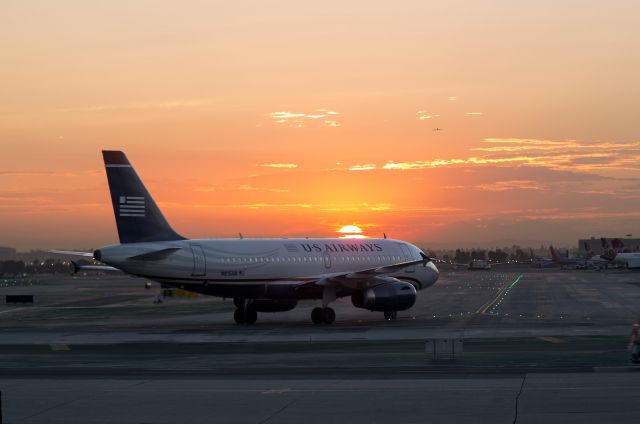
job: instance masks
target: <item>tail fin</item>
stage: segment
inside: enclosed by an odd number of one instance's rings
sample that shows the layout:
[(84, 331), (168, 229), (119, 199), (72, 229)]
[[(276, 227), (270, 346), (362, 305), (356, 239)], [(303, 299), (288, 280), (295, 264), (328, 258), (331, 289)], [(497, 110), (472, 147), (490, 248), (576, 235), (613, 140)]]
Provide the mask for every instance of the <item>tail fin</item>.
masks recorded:
[(103, 151), (103, 155), (119, 237), (121, 243), (128, 243), (158, 241), (185, 240), (173, 230), (166, 220), (123, 152), (119, 151)]
[(617, 250), (623, 249), (624, 247), (624, 243), (618, 238), (614, 238), (611, 243), (613, 248)]
[(561, 262), (561, 258), (559, 256), (557, 252), (553, 247), (554, 246), (550, 246), (550, 251), (552, 258), (555, 262)]

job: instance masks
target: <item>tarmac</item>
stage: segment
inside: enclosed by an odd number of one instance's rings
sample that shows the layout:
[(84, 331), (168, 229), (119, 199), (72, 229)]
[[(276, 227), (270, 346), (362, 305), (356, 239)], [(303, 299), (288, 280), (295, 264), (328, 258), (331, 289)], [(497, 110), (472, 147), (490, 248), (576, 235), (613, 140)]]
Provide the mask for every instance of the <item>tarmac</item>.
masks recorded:
[[(259, 315), (258, 324), (237, 326), (232, 320), (232, 301), (205, 297), (174, 297), (155, 304), (160, 288), (144, 289), (144, 280), (126, 277), (48, 275), (22, 279), (0, 279), (0, 295), (34, 294), (35, 305), (0, 304), (0, 385), (4, 423), (105, 423), (233, 422), (266, 423), (348, 421), (352, 423), (399, 422), (636, 422), (640, 383), (639, 368), (629, 362), (627, 344), (632, 323), (640, 317), (640, 273), (624, 270), (607, 271), (540, 269), (509, 265), (489, 271), (457, 270), (441, 266), (441, 279), (432, 287), (420, 292), (415, 307), (386, 322), (381, 314), (355, 309), (347, 298), (335, 301), (336, 324), (313, 326), (308, 315), (316, 302), (303, 302), (294, 311)], [(452, 357), (425, 353), (425, 340), (435, 338), (463, 339), (465, 349)]]

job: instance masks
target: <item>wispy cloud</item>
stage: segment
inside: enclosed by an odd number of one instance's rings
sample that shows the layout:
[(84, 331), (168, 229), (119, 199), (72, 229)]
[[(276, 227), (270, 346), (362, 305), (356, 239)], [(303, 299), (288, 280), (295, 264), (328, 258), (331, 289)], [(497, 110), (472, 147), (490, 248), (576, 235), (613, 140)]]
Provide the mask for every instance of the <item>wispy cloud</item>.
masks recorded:
[(61, 109), (57, 111), (65, 113), (72, 112), (105, 112), (114, 111), (137, 110), (179, 109), (184, 108), (195, 108), (200, 107), (209, 103), (209, 99), (174, 99), (172, 100), (153, 101), (143, 102), (138, 102), (118, 104), (105, 104), (91, 105)]
[(348, 168), (349, 171), (361, 171), (372, 170), (376, 169), (376, 165), (374, 164), (357, 164)]
[(294, 169), (298, 167), (298, 165), (293, 163), (268, 163), (266, 164), (258, 164), (257, 166), (269, 168), (284, 169)]
[[(357, 164), (336, 169), (341, 169), (365, 171), (380, 170), (416, 170), (442, 167), (492, 165), (497, 166), (520, 166), (543, 167), (556, 170), (596, 174), (602, 176), (614, 176), (615, 172), (628, 171), (637, 171), (640, 177), (640, 142), (616, 143), (612, 142), (582, 143), (574, 140), (512, 139), (488, 138), (482, 141), (484, 145), (469, 150), (483, 154), (466, 157), (450, 158), (439, 158), (428, 160), (419, 160), (403, 162), (389, 161), (380, 166), (376, 164)], [(627, 174), (618, 176), (628, 179), (634, 176)]]
[(333, 204), (325, 203), (268, 203), (263, 203), (237, 204), (231, 206), (236, 208), (257, 209), (276, 209), (280, 210), (303, 209), (310, 209), (327, 212), (383, 212), (390, 211), (397, 212), (414, 213), (418, 212), (435, 214), (442, 213), (460, 212), (465, 209), (454, 207), (441, 207), (403, 206), (390, 203), (337, 203)]
[(417, 116), (419, 120), (428, 120), (434, 118), (440, 117), (440, 115), (427, 112), (426, 110), (421, 110), (417, 112)]
[(483, 191), (488, 191), (501, 192), (515, 190), (537, 190), (535, 191), (547, 190), (546, 186), (536, 181), (528, 180), (508, 180), (506, 181), (498, 181), (491, 183), (472, 185), (446, 186), (447, 189), (461, 189), (465, 190), (472, 189)]
[(74, 172), (52, 171), (33, 171), (25, 170), (23, 171), (17, 170), (15, 171), (0, 171), (0, 177), (4, 176), (11, 177), (76, 177), (91, 175), (99, 175), (102, 171), (95, 170)]
[(338, 127), (342, 125), (337, 121), (336, 117), (340, 113), (327, 109), (316, 109), (310, 113), (302, 112), (279, 111), (266, 114), (278, 124), (285, 124), (292, 127), (304, 127), (308, 125), (316, 125), (332, 127)]
[(197, 186), (193, 188), (194, 191), (201, 192), (207, 192), (228, 191), (232, 190), (243, 191), (256, 191), (278, 193), (287, 193), (290, 191), (287, 189), (278, 188), (258, 187), (248, 184), (232, 184), (230, 185), (217, 185)]
[(584, 172), (599, 173), (611, 171), (622, 171), (629, 170), (640, 171), (640, 142), (602, 142), (588, 143), (571, 140), (524, 139), (512, 138), (502, 139), (496, 138), (488, 138), (482, 141), (490, 146), (475, 147), (471, 150), (487, 153), (485, 157), (496, 158), (504, 158), (515, 157), (528, 158), (524, 161), (529, 165), (546, 167), (556, 169)]
[(482, 115), (485, 113), (481, 112), (467, 112), (464, 114), (469, 115)]

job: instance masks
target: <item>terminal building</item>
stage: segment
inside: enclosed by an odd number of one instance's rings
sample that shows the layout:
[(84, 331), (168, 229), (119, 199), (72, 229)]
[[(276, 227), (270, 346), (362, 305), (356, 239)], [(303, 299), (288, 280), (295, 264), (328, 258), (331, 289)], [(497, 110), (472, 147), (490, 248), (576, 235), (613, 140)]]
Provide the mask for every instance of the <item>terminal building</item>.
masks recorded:
[[(592, 237), (588, 239), (579, 239), (579, 250), (578, 254), (583, 257), (587, 252), (587, 247), (590, 248), (593, 253), (599, 255), (605, 253), (605, 248), (602, 246), (601, 237)], [(608, 243), (608, 249), (612, 249), (611, 241), (616, 238), (624, 244), (623, 250), (633, 252), (640, 252), (640, 238), (616, 237), (604, 237)]]

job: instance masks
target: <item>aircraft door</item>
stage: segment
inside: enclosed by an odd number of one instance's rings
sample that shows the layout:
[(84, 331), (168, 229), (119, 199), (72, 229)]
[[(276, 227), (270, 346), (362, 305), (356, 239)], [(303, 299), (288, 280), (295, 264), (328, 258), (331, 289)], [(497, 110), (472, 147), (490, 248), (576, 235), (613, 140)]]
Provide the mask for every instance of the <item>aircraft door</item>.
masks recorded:
[[(409, 250), (407, 246), (403, 244), (399, 244), (400, 247), (404, 257), (406, 261), (408, 261), (412, 260), (412, 258)], [(415, 266), (412, 266), (404, 268), (406, 274), (407, 273), (411, 273), (415, 272)]]
[(192, 245), (191, 248), (193, 255), (193, 269), (192, 276), (206, 276), (206, 257), (203, 250), (201, 246), (197, 245)]
[(323, 254), (323, 259), (325, 268), (330, 269), (332, 265), (331, 260), (331, 258), (328, 252), (325, 251)]

